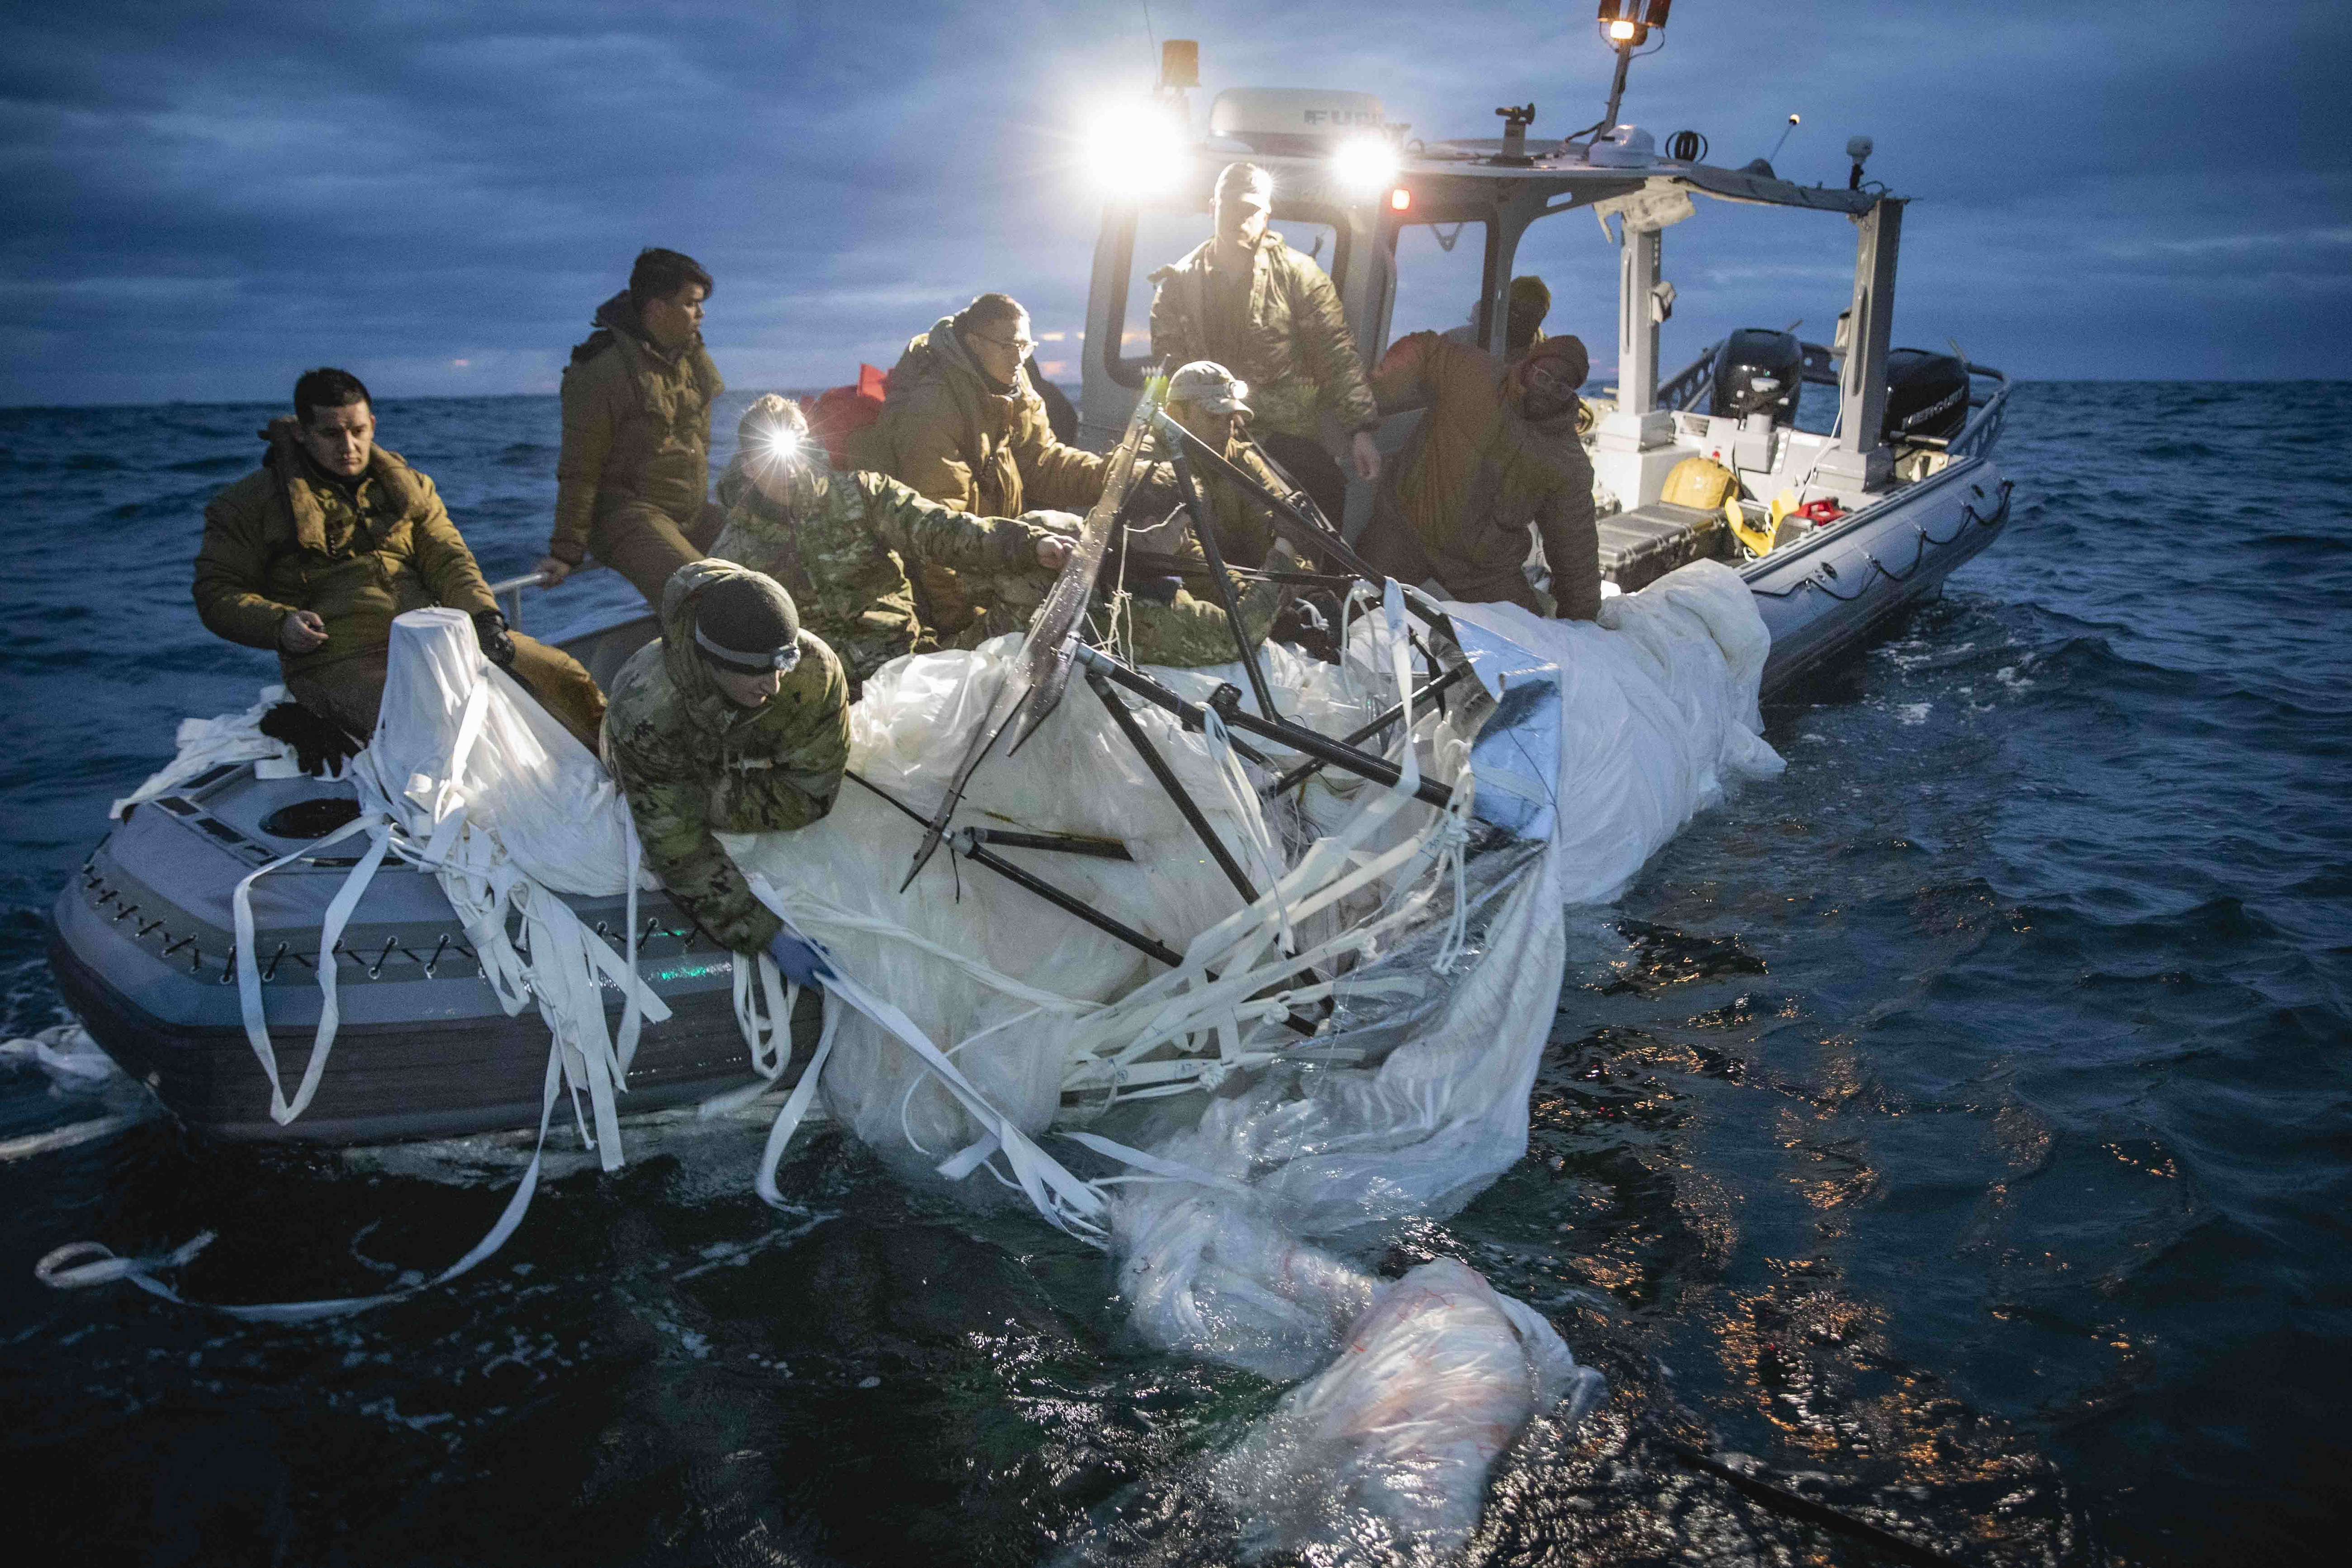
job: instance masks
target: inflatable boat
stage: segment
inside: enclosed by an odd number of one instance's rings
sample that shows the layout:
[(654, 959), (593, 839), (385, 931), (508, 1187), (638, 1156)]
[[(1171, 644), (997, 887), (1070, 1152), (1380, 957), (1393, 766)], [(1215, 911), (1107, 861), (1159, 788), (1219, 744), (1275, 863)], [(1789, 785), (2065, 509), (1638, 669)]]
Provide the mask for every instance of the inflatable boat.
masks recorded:
[[(1558, 148), (1528, 140), (1402, 142), (1369, 94), (1236, 89), (1217, 97), (1205, 137), (1182, 133), (1108, 165), (1120, 187), (1106, 205), (1084, 337), (1082, 426), (1099, 446), (1135, 426), (1146, 375), (1138, 353), (1155, 236), (1205, 234), (1210, 187), (1223, 162), (1246, 155), (1276, 173), (1275, 221), (1308, 227), (1368, 361), (1389, 341), (1400, 260), (1433, 235), (1447, 252), (1475, 230), (1484, 254), (1473, 331), (1494, 342), (1520, 237), (1535, 221), (1588, 208), (1619, 252), (1618, 384), (1590, 403), (1603, 576), (1631, 596), (1699, 562), (1735, 570), (1769, 637), (1759, 688), (1768, 697), (1864, 643), (1993, 540), (2008, 520), (2010, 484), (1991, 461), (2010, 387), (2005, 376), (1960, 357), (1887, 346), (1904, 201), (1861, 182), (1861, 143), (1849, 188), (1798, 185), (1759, 166), (1725, 170), (1626, 127)], [(426, 868), (393, 856), (324, 941), (365, 841), (334, 837), (362, 806), (352, 783), (302, 776), (276, 745), (224, 718), (217, 745), (189, 748), (94, 849), (51, 910), (49, 950), (61, 991), (105, 1049), (190, 1125), (225, 1137), (366, 1142), (528, 1126), (541, 1101), (546, 1026), (486, 980), (483, 955)], [(1852, 300), (1830, 345), (1765, 329), (1736, 333), (1661, 384), (1658, 331), (1673, 300), (1660, 264), (1663, 232), (1695, 214), (1694, 197), (1832, 214), (1858, 230)], [(657, 889), (643, 889), (634, 927), (622, 894), (561, 893), (592, 938), (634, 949), (638, 979), (665, 1011), (625, 1073), (630, 1110), (697, 1104), (750, 1084), (736, 957), (713, 948)], [(656, 629), (625, 584), (597, 573), (565, 589), (566, 621), (543, 634), (605, 681)], [(272, 1080), (301, 1077), (326, 1025), (339, 1040), (301, 1116), (273, 1108)], [(1050, 891), (1072, 856), (966, 843)], [(1293, 738), (1253, 755), (1257, 787), (1312, 762)], [(1698, 461), (1727, 481), (1703, 507), (1675, 498), (1675, 476)], [(800, 996), (787, 1033), (805, 1045), (820, 1027), (815, 996)], [(522, 625), (527, 578), (499, 585)], [(233, 901), (242, 889), (253, 940), (241, 952)], [(1159, 108), (1182, 110), (1181, 76), (1163, 81)], [(1391, 418), (1381, 439), (1395, 447), (1415, 416)], [(1366, 716), (1335, 709), (1331, 742)], [(1370, 490), (1355, 485), (1349, 511), (1360, 527)], [(1236, 666), (1224, 689), (1263, 687)], [(265, 1028), (276, 1062), (260, 1060), (257, 1030)]]

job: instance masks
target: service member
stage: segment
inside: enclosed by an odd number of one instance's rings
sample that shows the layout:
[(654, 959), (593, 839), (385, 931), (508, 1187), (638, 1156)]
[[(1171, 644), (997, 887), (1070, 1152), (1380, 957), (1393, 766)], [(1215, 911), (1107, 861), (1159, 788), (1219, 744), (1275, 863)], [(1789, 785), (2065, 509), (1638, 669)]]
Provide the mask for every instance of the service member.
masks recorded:
[(276, 419), (263, 434), (268, 448), (261, 468), (222, 490), (209, 504), (194, 576), (194, 600), (205, 626), (229, 641), (276, 650), (288, 690), (296, 700), (362, 742), (374, 731), (386, 677), (391, 622), (407, 611), (436, 604), (469, 614), (485, 654), (517, 678), (568, 730), (593, 748), (605, 702), (589, 673), (568, 655), (510, 630), (429, 477), (374, 441), (376, 426), (368, 389), (352, 373), (329, 367), (306, 372), (293, 389), (294, 417)]
[(1557, 616), (1590, 620), (1599, 614), (1600, 574), (1591, 465), (1579, 436), (1580, 388), (1589, 370), (1585, 348), (1573, 335), (1548, 338), (1509, 364), (1472, 346), (1424, 331), (1402, 339), (1385, 354), (1371, 381), (1383, 412), (1426, 409), (1410, 441), (1391, 465), (1359, 551), (1372, 568), (1412, 584), (1434, 578), (1450, 596), (1465, 601), (1506, 601), (1545, 613), (1525, 573), (1530, 525), (1543, 545)]
[(1336, 527), (1344, 521), (1345, 479), (1322, 443), (1321, 426), (1328, 415), (1349, 439), (1354, 471), (1368, 483), (1380, 476), (1381, 458), (1371, 436), (1381, 419), (1333, 286), (1315, 262), (1268, 233), (1274, 180), (1266, 169), (1238, 162), (1222, 170), (1214, 188), (1214, 236), (1180, 260), (1151, 274), (1156, 289), (1150, 317), (1152, 354), (1169, 364), (1209, 359), (1230, 367), (1253, 387), (1257, 439), (1276, 463), (1294, 477)]
[[(1547, 339), (1540, 327), (1552, 303), (1549, 289), (1538, 275), (1516, 276), (1509, 283), (1502, 356), (1507, 361), (1516, 359)], [(1475, 314), (1473, 322), (1450, 329), (1445, 334), (1450, 340), (1476, 346)]]
[(791, 595), (768, 576), (715, 556), (681, 566), (665, 587), (660, 606), (661, 637), (632, 656), (615, 679), (604, 731), (604, 759), (625, 794), (646, 856), (677, 905), (715, 942), (741, 955), (771, 951), (785, 972), (804, 984), (815, 974), (815, 956), (759, 900), (715, 833), (796, 830), (829, 814), (849, 756), (848, 691), (839, 661), (821, 639), (803, 628)]
[[(875, 671), (901, 655), (948, 646), (971, 646), (990, 636), (1021, 631), (1071, 549), (1063, 535), (1020, 519), (980, 516), (928, 500), (905, 484), (880, 473), (832, 472), (797, 404), (771, 393), (756, 400), (739, 423), (739, 450), (718, 488), (727, 521), (713, 549), (782, 580), (796, 598), (803, 623), (840, 655), (853, 700)], [(941, 567), (972, 582), (986, 607), (958, 627), (944, 628), (926, 612), (925, 567)]]
[[(921, 495), (955, 510), (988, 518), (1013, 518), (1038, 509), (1084, 512), (1098, 500), (1111, 469), (1109, 458), (1066, 444), (1055, 436), (1045, 400), (1024, 367), (1036, 345), (1026, 310), (1006, 294), (986, 292), (911, 340), (890, 375), (887, 400), (866, 450), (883, 470)], [(942, 637), (960, 634), (988, 608), (985, 594), (974, 594), (944, 558), (926, 552), (916, 574), (929, 624)]]
[[(1273, 470), (1244, 428), (1251, 416), (1247, 385), (1217, 362), (1203, 360), (1181, 365), (1171, 377), (1163, 407), (1171, 420), (1276, 494), (1286, 493), (1291, 487)], [(1229, 566), (1255, 569), (1263, 566), (1277, 538), (1272, 508), (1202, 462), (1192, 465), (1203, 493), (1220, 553)]]
[(539, 572), (549, 587), (560, 583), (591, 553), (625, 576), (652, 605), (656, 605), (677, 567), (702, 556), (723, 521), (708, 500), (710, 406), (724, 386), (699, 334), (712, 278), (695, 259), (673, 250), (648, 248), (637, 257), (627, 288), (597, 309), (591, 335), (574, 348), (562, 384), (562, 436), (554, 524)]

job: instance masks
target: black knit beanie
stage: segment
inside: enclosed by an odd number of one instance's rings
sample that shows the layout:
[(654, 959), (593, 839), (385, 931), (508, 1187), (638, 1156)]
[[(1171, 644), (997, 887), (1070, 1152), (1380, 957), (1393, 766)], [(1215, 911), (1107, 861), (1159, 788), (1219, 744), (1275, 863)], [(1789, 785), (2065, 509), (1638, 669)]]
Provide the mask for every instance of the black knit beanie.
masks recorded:
[(772, 668), (789, 668), (798, 657), (799, 616), (790, 596), (781, 585), (762, 574), (748, 573), (722, 579), (699, 591), (695, 612), (695, 642), (701, 658), (719, 668), (742, 673), (761, 673)]

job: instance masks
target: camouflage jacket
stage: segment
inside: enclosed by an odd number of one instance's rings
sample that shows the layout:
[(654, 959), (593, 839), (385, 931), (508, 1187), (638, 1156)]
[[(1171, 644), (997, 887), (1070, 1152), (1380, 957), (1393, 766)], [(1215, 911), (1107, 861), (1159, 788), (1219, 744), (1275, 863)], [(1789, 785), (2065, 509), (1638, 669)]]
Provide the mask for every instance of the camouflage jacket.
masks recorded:
[(1245, 307), (1238, 313), (1217, 308), (1209, 261), (1214, 239), (1151, 275), (1156, 289), (1150, 319), (1152, 354), (1171, 367), (1196, 359), (1216, 360), (1249, 384), (1249, 401), (1263, 427), (1311, 438), (1319, 437), (1320, 414), (1329, 412), (1346, 433), (1371, 430), (1381, 422), (1360, 355), (1330, 280), (1314, 262), (1269, 234), (1255, 252)]
[(681, 568), (664, 590), (661, 639), (632, 655), (614, 681), (602, 734), (604, 761), (626, 795), (646, 858), (676, 901), (712, 940), (739, 953), (755, 953), (771, 941), (782, 924), (757, 899), (713, 833), (792, 830), (823, 818), (832, 807), (849, 753), (848, 692), (839, 662), (822, 640), (803, 629), (801, 658), (776, 696), (756, 710), (740, 708), (719, 691), (692, 643), (694, 605), (702, 587), (744, 570), (725, 560), (708, 558)]
[[(193, 592), (200, 617), (208, 629), (233, 642), (279, 651), (282, 670), (295, 675), (386, 648), (392, 619), (407, 610), (439, 604), (471, 614), (497, 607), (470, 551), (448, 517), (431, 479), (388, 449), (377, 446), (356, 486), (336, 484), (319, 470), (300, 447), (290, 418), (276, 421), (265, 434), (270, 447), (262, 468), (219, 492), (206, 508), (203, 542), (195, 561)], [(310, 609), (325, 622), (330, 640), (312, 653), (294, 655), (278, 647), (279, 623), (296, 609)]]
[(597, 330), (574, 348), (562, 382), (562, 444), (558, 462), (558, 494), (548, 553), (575, 565), (584, 558), (592, 523), (628, 501), (650, 504), (684, 526), (699, 516), (709, 487), (709, 409), (725, 386), (699, 337), (675, 354), (665, 354), (643, 336), (636, 312), (625, 293), (604, 302), (594, 318)]
[(1580, 402), (1543, 423), (1528, 422), (1519, 412), (1518, 359), (1507, 365), (1478, 348), (1424, 331), (1399, 340), (1383, 358), (1372, 382), (1383, 411), (1427, 409), (1404, 447), (1384, 468), (1375, 504), (1380, 513), (1409, 525), (1443, 582), (1516, 571), (1528, 555), (1527, 530), (1532, 524), (1543, 544), (1559, 617), (1591, 620), (1599, 614), (1600, 575), (1591, 464), (1578, 433)]
[(986, 577), (1038, 574), (1036, 545), (1046, 531), (1019, 520), (977, 517), (927, 500), (905, 484), (883, 475), (857, 471), (820, 476), (821, 497), (807, 515), (795, 517), (755, 484), (738, 461), (720, 479), (718, 495), (728, 517), (712, 553), (767, 574), (783, 584), (800, 609), (803, 628), (822, 637), (841, 658), (853, 696), (875, 671), (895, 658), (932, 647), (935, 620), (911, 572), (929, 563)]
[[(1204, 574), (1188, 577), (1167, 605), (1130, 592), (1125, 605), (1127, 637), (1138, 664), (1192, 668), (1236, 662), (1240, 656), (1230, 628), (1231, 621)], [(1282, 585), (1265, 580), (1245, 580), (1235, 574), (1234, 580), (1244, 633), (1252, 646), (1264, 643), (1287, 596)], [(1103, 597), (1097, 595), (1098, 621)]]
[[(1271, 508), (1231, 480), (1202, 464), (1194, 467), (1221, 554), (1229, 566), (1255, 569), (1262, 566), (1278, 537)], [(1222, 456), (1277, 494), (1286, 493), (1293, 487), (1272, 468), (1261, 450), (1244, 434), (1226, 441)], [(1155, 432), (1147, 451), (1155, 456), (1171, 456), (1168, 439)], [(1198, 553), (1199, 546), (1189, 542), (1186, 547)]]

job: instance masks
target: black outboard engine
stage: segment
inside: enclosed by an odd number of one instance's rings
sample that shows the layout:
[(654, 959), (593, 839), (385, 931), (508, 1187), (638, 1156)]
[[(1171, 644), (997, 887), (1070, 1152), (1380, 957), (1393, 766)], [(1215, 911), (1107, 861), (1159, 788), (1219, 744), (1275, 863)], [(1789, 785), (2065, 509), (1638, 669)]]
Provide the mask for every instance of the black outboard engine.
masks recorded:
[(1881, 437), (1882, 444), (1913, 441), (1922, 437), (1947, 440), (1962, 429), (1969, 411), (1970, 379), (1966, 363), (1956, 355), (1899, 347), (1889, 352), (1887, 362), (1888, 390)]
[(1769, 413), (1775, 425), (1789, 426), (1794, 422), (1801, 390), (1804, 351), (1800, 340), (1791, 332), (1750, 328), (1735, 331), (1718, 348), (1714, 363), (1709, 415), (1742, 418), (1751, 414)]

